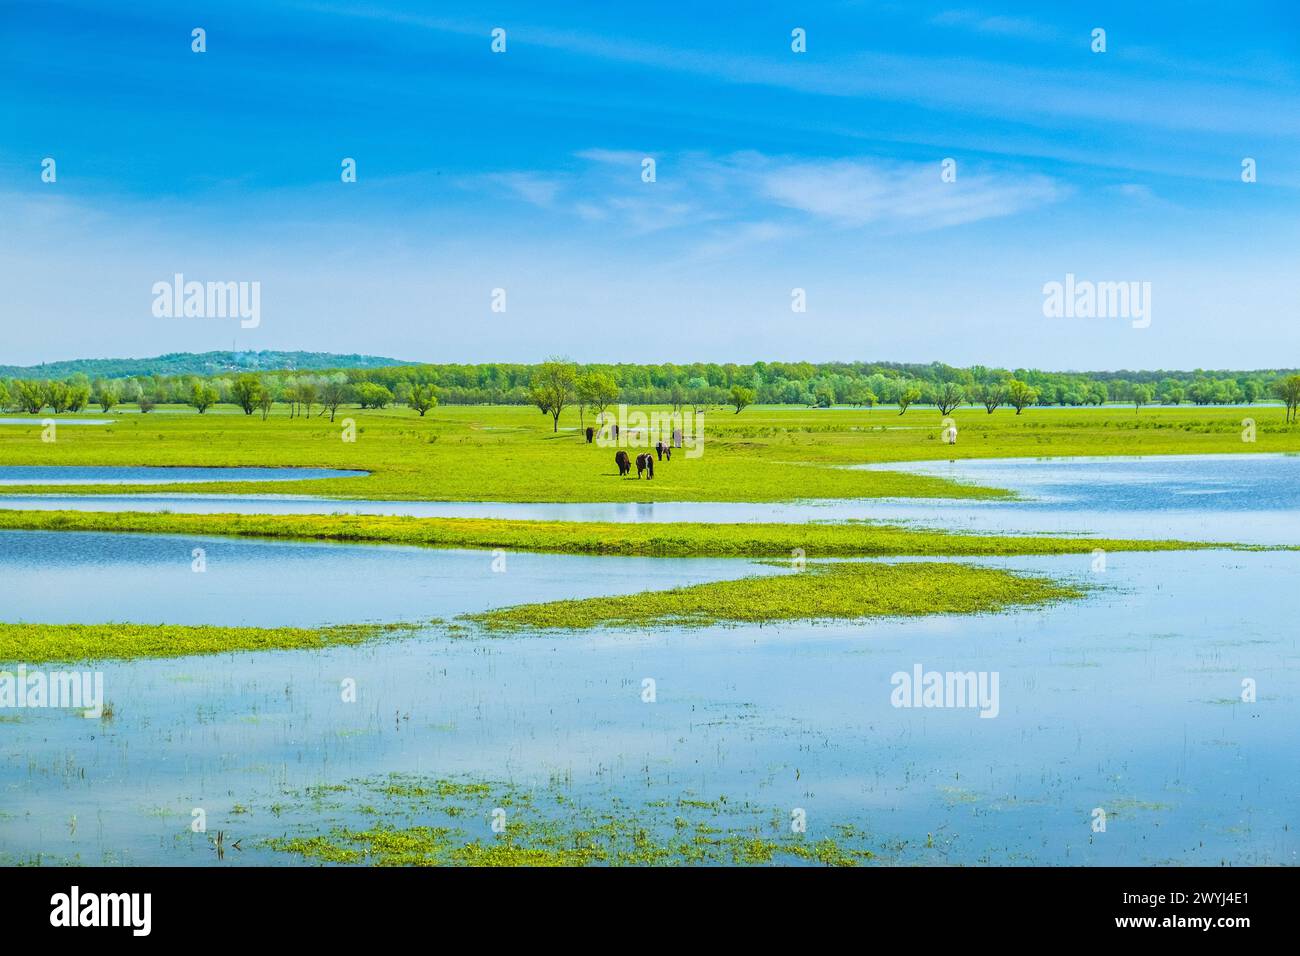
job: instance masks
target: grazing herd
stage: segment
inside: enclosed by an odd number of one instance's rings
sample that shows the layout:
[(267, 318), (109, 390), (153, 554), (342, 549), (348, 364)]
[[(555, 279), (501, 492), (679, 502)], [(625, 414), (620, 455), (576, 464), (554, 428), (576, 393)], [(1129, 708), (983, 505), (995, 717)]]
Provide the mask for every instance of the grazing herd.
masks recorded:
[[(653, 480), (654, 476), (656, 456), (661, 461), (671, 461), (672, 447), (661, 441), (655, 445), (655, 454), (647, 453), (638, 454), (635, 459), (638, 480), (644, 477), (648, 480)], [(629, 476), (633, 462), (626, 451), (620, 450), (616, 453), (615, 461), (620, 477)]]

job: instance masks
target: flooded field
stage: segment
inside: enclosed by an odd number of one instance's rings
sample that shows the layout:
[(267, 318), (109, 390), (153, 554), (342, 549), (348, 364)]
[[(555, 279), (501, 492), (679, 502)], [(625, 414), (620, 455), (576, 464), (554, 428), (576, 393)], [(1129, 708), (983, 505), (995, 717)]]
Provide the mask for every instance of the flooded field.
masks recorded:
[[(338, 828), (448, 827), (490, 844), (498, 803), (560, 828), (585, 813), (642, 827), (658, 837), (735, 826), (773, 841), (788, 836), (791, 814), (804, 814), (808, 840), (850, 841), (872, 862), (943, 864), (1292, 864), (1300, 861), (1294, 814), (1300, 767), (1292, 757), (1300, 706), (1300, 640), (1290, 626), (1300, 553), (1216, 551), (965, 560), (1076, 581), (1091, 588), (1084, 600), (1045, 609), (969, 617), (488, 637), (431, 627), (411, 637), (322, 651), (266, 652), (98, 664), (111, 714), (97, 720), (59, 709), (5, 710), (0, 717), (0, 861), (218, 865), (303, 863), (285, 843)], [(511, 553), (496, 571), (489, 551), (82, 533), (0, 532), (0, 596), (9, 621), (309, 625), (361, 620), (430, 621), (522, 602), (634, 592), (788, 569), (736, 560), (596, 558)], [(1261, 460), (930, 465), (1035, 495), (1034, 500), (978, 506), (1012, 524), (1085, 518), (1090, 530), (1173, 535), (1148, 515), (1228, 532), (1228, 516), (1268, 513), (1270, 537), (1296, 539), (1294, 457)], [(996, 696), (982, 707), (897, 706), (896, 676), (920, 670), (996, 675)], [(469, 808), (406, 798), (425, 789), (408, 781), (463, 781), (483, 796)], [(602, 517), (619, 506), (554, 506)], [(714, 521), (740, 506), (698, 505)], [(687, 506), (654, 505), (653, 521)], [(206, 571), (192, 570), (193, 549), (203, 549)], [(197, 810), (206, 818), (206, 834), (190, 829)]]
[[(1168, 538), (1265, 544), (1293, 544), (1300, 520), (1300, 455), (1258, 455), (1242, 454), (1139, 458), (1005, 459), (863, 465), (857, 467), (932, 475), (1012, 490), (1019, 498), (1006, 500), (916, 499), (843, 499), (767, 503), (733, 502), (574, 503), (375, 501), (296, 496), (250, 496), (187, 494), (96, 496), (58, 495), (0, 496), (0, 507), (43, 510), (160, 511), (187, 513), (356, 514), (580, 521), (675, 522), (788, 522), (874, 520), (953, 530), (998, 533), (1062, 533), (1131, 538)], [(7, 470), (0, 467), (0, 484)]]

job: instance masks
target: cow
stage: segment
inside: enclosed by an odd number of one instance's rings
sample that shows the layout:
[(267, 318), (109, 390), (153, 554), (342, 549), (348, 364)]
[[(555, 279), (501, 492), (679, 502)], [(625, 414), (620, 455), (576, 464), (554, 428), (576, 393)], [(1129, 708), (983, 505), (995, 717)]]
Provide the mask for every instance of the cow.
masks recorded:
[(631, 467), (629, 457), (626, 451), (621, 450), (617, 452), (615, 460), (618, 468), (620, 477), (628, 475)]
[(671, 453), (672, 449), (671, 446), (665, 445), (664, 450), (664, 460), (671, 461)]
[(586, 443), (593, 443), (594, 433), (594, 428), (589, 426), (585, 429)]
[(658, 460), (663, 461), (665, 445), (661, 440), (656, 443), (655, 449)]

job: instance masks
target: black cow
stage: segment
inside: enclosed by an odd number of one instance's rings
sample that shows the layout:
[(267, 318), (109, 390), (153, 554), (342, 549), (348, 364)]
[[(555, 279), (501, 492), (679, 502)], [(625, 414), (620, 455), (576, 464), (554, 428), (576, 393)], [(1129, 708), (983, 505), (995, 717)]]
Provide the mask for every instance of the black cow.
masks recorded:
[(654, 464), (654, 459), (652, 455), (648, 453), (637, 455), (636, 462), (638, 475), (638, 479), (642, 477), (644, 471), (648, 480), (653, 480)]
[(594, 428), (590, 426), (586, 428), (585, 433), (587, 443), (592, 443), (594, 436)]
[(655, 449), (658, 460), (663, 461), (665, 445), (661, 440), (656, 443)]
[(615, 460), (618, 468), (620, 477), (625, 476), (629, 474), (631, 465), (628, 454), (621, 450), (617, 452)]

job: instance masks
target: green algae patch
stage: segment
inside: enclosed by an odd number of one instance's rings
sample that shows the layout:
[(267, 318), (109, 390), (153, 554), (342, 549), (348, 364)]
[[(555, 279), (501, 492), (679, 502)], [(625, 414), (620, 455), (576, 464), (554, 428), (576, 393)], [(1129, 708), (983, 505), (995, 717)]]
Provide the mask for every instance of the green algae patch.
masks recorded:
[(1080, 598), (1087, 592), (1080, 586), (998, 569), (943, 562), (840, 562), (808, 565), (807, 569), (621, 596), (598, 597), (521, 605), (470, 615), (465, 618), (490, 631), (549, 630), (578, 630), (596, 628), (698, 627), (719, 624), (741, 624), (807, 620), (851, 620), (881, 617), (909, 617), (933, 614), (973, 614), (1044, 605)]
[[(656, 866), (708, 865), (747, 866), (797, 865), (818, 866), (856, 866), (873, 862), (876, 854), (862, 830), (839, 828), (836, 834), (791, 833), (783, 811), (751, 805), (730, 807), (725, 800), (703, 801), (680, 799), (633, 804), (607, 794), (589, 803), (548, 787), (535, 792), (502, 783), (393, 776), (352, 782), (342, 796), (378, 819), (368, 827), (340, 825), (320, 833), (317, 826), (260, 841), (269, 849), (323, 865), (491, 867)], [(379, 807), (366, 802), (379, 797)]]
[(289, 650), (310, 650), (361, 643), (385, 637), (405, 636), (418, 630), (417, 624), (353, 624), (310, 628), (288, 627), (266, 628), (234, 626), (148, 625), (124, 623), (74, 624), (0, 623), (0, 661), (35, 663), (174, 657), (244, 651)]
[(198, 535), (414, 545), (453, 548), (499, 549), (552, 553), (670, 557), (789, 557), (796, 549), (814, 557), (951, 556), (1022, 556), (1089, 553), (1100, 548), (1109, 552), (1182, 550), (1233, 546), (1203, 542), (952, 533), (857, 521), (841, 523), (649, 523), (511, 520), (464, 518), (418, 518), (405, 516), (185, 514), (136, 512), (22, 511), (0, 511), (0, 530), (84, 531)]

